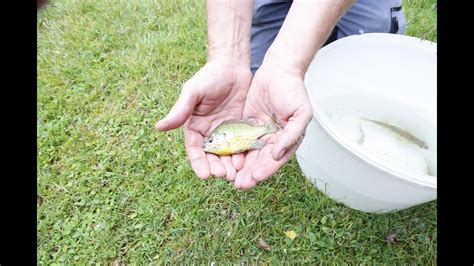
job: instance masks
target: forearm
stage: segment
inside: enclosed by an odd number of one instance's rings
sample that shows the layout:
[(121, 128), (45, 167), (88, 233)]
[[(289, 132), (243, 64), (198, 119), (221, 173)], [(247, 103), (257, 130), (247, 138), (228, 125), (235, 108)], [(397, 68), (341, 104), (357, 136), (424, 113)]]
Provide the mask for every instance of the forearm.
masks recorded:
[(268, 50), (263, 62), (261, 66), (270, 65), (285, 69), (290, 72), (303, 78), (305, 73), (315, 54), (328, 38), (332, 30), (342, 16), (346, 11), (355, 1), (353, 0), (335, 0), (299, 1), (295, 0), (292, 5), (281, 29), (275, 40)]
[(253, 0), (206, 0), (206, 8), (208, 31), (208, 60), (220, 59), (232, 62), (237, 64), (250, 65), (250, 35), (252, 19), (253, 4)]

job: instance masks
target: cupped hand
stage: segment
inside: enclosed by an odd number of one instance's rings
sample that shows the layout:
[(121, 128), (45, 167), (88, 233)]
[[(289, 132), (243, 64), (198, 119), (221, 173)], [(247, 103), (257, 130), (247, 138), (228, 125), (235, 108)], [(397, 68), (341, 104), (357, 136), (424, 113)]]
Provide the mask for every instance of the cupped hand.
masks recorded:
[(278, 132), (264, 136), (263, 139), (268, 142), (262, 149), (249, 151), (245, 155), (244, 165), (242, 169), (238, 171), (234, 183), (235, 187), (241, 189), (248, 189), (254, 186), (259, 182), (267, 179), (288, 161), (289, 161), (301, 143), (307, 126), (312, 118), (312, 109), (305, 88), (303, 77), (291, 73), (277, 67), (269, 67), (263, 66), (256, 72), (247, 95), (243, 113), (243, 117), (253, 117), (266, 122), (274, 113), (283, 129)]
[(233, 62), (214, 60), (208, 62), (189, 80), (185, 83), (178, 99), (168, 114), (156, 124), (156, 128), (161, 131), (167, 131), (180, 127), (184, 124), (185, 145), (189, 160), (194, 171), (198, 177), (205, 179), (212, 175), (223, 177), (232, 182), (235, 178), (237, 172), (244, 166), (244, 155), (240, 154), (229, 156), (219, 156), (205, 153), (202, 147), (204, 140), (218, 124), (225, 120), (232, 119), (241, 119), (246, 96), (252, 79), (252, 75), (248, 66), (237, 64)]

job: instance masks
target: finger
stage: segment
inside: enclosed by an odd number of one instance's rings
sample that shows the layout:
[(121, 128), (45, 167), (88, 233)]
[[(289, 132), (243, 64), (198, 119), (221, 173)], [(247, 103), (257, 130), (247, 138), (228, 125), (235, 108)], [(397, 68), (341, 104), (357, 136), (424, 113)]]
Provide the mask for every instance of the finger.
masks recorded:
[(303, 136), (307, 126), (311, 119), (312, 115), (310, 109), (300, 111), (294, 114), (286, 124), (283, 130), (279, 136), (276, 140), (272, 153), (273, 160), (277, 161), (281, 159), (288, 150), (297, 143), (299, 139)]
[(187, 85), (184, 85), (180, 95), (178, 99), (168, 114), (164, 118), (157, 122), (155, 126), (158, 130), (162, 131), (166, 131), (177, 128), (183, 125), (191, 115), (194, 109), (198, 102), (197, 92), (191, 88)]
[[(250, 171), (246, 171), (246, 173), (241, 173), (241, 174), (238, 178), (237, 175), (235, 181), (234, 179), (234, 184), (235, 188), (242, 190), (247, 190), (253, 188), (257, 183), (257, 181), (252, 178), (251, 173)], [(239, 175), (240, 171), (236, 174)]]
[(232, 157), (230, 156), (221, 156), (220, 159), (222, 164), (226, 170), (226, 180), (230, 181), (234, 181), (235, 179), (236, 174), (236, 170), (233, 165), (232, 162)]
[(207, 158), (209, 162), (210, 170), (211, 174), (218, 177), (224, 177), (226, 174), (226, 170), (217, 156), (213, 154), (206, 154)]
[(242, 153), (238, 153), (240, 154), (236, 154), (232, 155), (232, 162), (233, 166), (236, 171), (240, 171), (244, 166), (245, 160), (244, 154)]
[(203, 142), (203, 138), (202, 135), (195, 131), (190, 130), (186, 128), (184, 129), (185, 136), (185, 145), (187, 154), (193, 170), (199, 178), (203, 179), (207, 179), (210, 175), (210, 171), (209, 162), (206, 155), (201, 147)]
[(258, 163), (253, 166), (251, 175), (253, 179), (257, 182), (261, 182), (267, 179), (280, 169), (280, 168), (290, 160), (296, 151), (299, 146), (300, 142), (299, 141), (284, 153), (280, 160), (274, 160), (270, 155), (271, 150), (265, 151), (269, 153), (265, 153), (256, 160)]
[(252, 150), (254, 151), (249, 151), (245, 156), (245, 164), (241, 170), (237, 172), (237, 174), (234, 181), (234, 186), (238, 189), (249, 189), (256, 185), (257, 182), (252, 178), (251, 169), (251, 168), (259, 154), (259, 150)]

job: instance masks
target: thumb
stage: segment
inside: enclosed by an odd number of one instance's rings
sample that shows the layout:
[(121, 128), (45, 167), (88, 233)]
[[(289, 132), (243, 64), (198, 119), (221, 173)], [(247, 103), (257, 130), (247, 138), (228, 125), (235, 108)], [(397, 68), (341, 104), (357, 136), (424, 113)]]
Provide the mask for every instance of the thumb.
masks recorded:
[(196, 90), (192, 90), (185, 85), (178, 99), (168, 114), (162, 119), (156, 123), (155, 128), (161, 131), (166, 131), (170, 130), (175, 129), (183, 125), (192, 114), (198, 101)]
[(304, 134), (307, 126), (312, 118), (312, 114), (311, 110), (303, 110), (299, 109), (302, 111), (297, 111), (289, 120), (284, 127), (282, 132), (276, 141), (272, 151), (272, 156), (274, 160), (280, 160), (285, 154), (289, 150), (296, 144), (301, 141)]

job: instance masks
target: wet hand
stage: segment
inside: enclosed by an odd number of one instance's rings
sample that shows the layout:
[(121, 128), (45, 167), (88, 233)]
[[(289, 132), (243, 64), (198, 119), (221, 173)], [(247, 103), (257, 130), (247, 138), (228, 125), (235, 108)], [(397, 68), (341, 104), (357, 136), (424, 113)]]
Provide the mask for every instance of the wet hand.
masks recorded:
[(166, 131), (178, 128), (184, 125), (184, 130), (186, 151), (193, 170), (199, 178), (205, 179), (212, 175), (223, 177), (232, 182), (235, 178), (237, 172), (244, 166), (244, 154), (239, 154), (228, 156), (220, 156), (205, 153), (202, 147), (205, 139), (218, 124), (225, 120), (232, 119), (241, 119), (246, 96), (252, 77), (249, 68), (232, 62), (214, 60), (209, 62), (184, 84), (180, 96), (168, 114), (156, 124), (156, 128), (161, 131)]
[(257, 71), (249, 89), (243, 112), (243, 117), (253, 117), (263, 121), (268, 120), (274, 112), (277, 117), (283, 129), (275, 133), (267, 135), (261, 139), (268, 143), (261, 149), (248, 151), (245, 155), (245, 160), (243, 168), (238, 171), (234, 183), (235, 187), (241, 189), (248, 189), (253, 187), (259, 182), (266, 180), (287, 162), (291, 159), (293, 155), (301, 143), (307, 126), (312, 118), (312, 111), (303, 80), (303, 77), (284, 70), (277, 67), (271, 67), (263, 66)]

